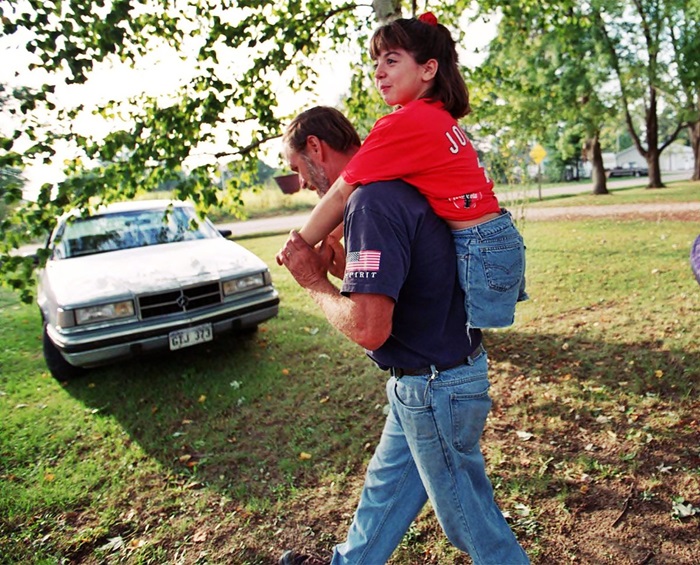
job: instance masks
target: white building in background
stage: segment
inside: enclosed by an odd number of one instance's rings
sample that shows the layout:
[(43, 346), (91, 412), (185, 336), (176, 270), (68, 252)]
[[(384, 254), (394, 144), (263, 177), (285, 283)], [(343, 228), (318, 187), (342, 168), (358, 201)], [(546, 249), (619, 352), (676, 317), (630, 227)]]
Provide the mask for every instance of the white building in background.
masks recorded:
[[(659, 163), (661, 172), (665, 173), (692, 171), (694, 164), (694, 160), (692, 148), (684, 145), (680, 142), (674, 142), (661, 153)], [(637, 167), (647, 167), (647, 162), (637, 150), (634, 145), (622, 151), (618, 152), (615, 156), (616, 165), (620, 167), (630, 166)]]
[[(673, 173), (692, 172), (694, 165), (694, 158), (692, 148), (684, 145), (680, 142), (674, 142), (661, 153), (660, 160), (660, 169), (662, 173)], [(602, 155), (604, 168), (610, 170), (616, 167), (630, 168), (647, 168), (647, 162), (637, 150), (635, 146), (630, 147), (617, 153), (611, 152), (603, 152)], [(585, 162), (580, 165), (579, 173), (582, 178), (591, 178), (592, 167), (590, 162)], [(568, 178), (565, 180), (572, 180)]]

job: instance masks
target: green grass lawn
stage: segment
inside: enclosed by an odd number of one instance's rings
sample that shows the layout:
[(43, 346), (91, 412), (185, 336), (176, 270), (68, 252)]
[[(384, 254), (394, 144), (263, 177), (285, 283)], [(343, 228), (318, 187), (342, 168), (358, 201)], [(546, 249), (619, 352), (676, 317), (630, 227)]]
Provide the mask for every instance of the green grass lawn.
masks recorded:
[(609, 194), (605, 195), (582, 194), (573, 196), (545, 198), (541, 201), (530, 201), (527, 206), (536, 207), (609, 205), (626, 204), (643, 204), (662, 203), (695, 202), (700, 201), (700, 184), (696, 182), (674, 182), (662, 189), (647, 189), (642, 186), (629, 188), (621, 187), (616, 187), (614, 182), (609, 182), (608, 186)]
[[(262, 325), (256, 336), (224, 338), (208, 346), (98, 369), (75, 381), (60, 383), (51, 378), (41, 357), (41, 327), (37, 307), (21, 304), (11, 291), (0, 292), (0, 563), (273, 563), (282, 549), (292, 546), (325, 549), (342, 540), (358, 497), (364, 470), (382, 429), (385, 375), (374, 368), (359, 349), (333, 330), (274, 257), (285, 235), (247, 239), (242, 243), (268, 262), (281, 297), (280, 316)], [(651, 552), (680, 557), (700, 554), (697, 532), (700, 501), (700, 437), (698, 389), (700, 376), (700, 287), (692, 276), (687, 253), (700, 228), (696, 222), (598, 220), (529, 222), (523, 228), (528, 250), (528, 301), (520, 305), (515, 326), (487, 333), (494, 405), (483, 444), (497, 498), (534, 563), (632, 563), (595, 545), (587, 536), (596, 528), (629, 536), (644, 535)], [(428, 511), (415, 522), (391, 564), (470, 563), (451, 548)], [(606, 509), (619, 513), (626, 499), (631, 510), (622, 521), (642, 520), (634, 529), (612, 528)], [(644, 202), (649, 191), (628, 190), (609, 197)], [(700, 200), (698, 182), (678, 190), (686, 200)]]

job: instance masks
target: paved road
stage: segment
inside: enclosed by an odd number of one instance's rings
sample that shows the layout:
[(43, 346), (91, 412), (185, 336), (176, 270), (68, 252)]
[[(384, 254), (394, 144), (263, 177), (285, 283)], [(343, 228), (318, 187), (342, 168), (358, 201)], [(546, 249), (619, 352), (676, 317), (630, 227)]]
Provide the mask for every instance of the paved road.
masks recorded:
[[(300, 228), (308, 218), (309, 212), (295, 215), (218, 224), (219, 228), (231, 230), (234, 237), (268, 233), (281, 233)], [(542, 197), (582, 194), (592, 192), (592, 183), (584, 184), (569, 184), (542, 188)], [(526, 209), (524, 211), (525, 218), (537, 219), (562, 215), (564, 210), (569, 214), (573, 214), (573, 208)], [(608, 188), (619, 188), (637, 186), (644, 186), (647, 182), (646, 177), (608, 181)], [(587, 214), (582, 210), (582, 215), (599, 215), (610, 211), (607, 205), (596, 207), (586, 207), (591, 211)], [(690, 179), (692, 172), (682, 174), (668, 175), (663, 177), (664, 182)], [(539, 189), (535, 187), (518, 194), (518, 198), (525, 196), (535, 200), (539, 198)], [(673, 205), (653, 205), (648, 210), (653, 213), (653, 207), (658, 212), (669, 211), (661, 209), (670, 206), (676, 211), (680, 207)], [(619, 213), (639, 212), (643, 208), (648, 208), (636, 205), (634, 209), (623, 210)], [(694, 206), (687, 209), (700, 209), (700, 202), (696, 208), (694, 204), (681, 204), (680, 206)], [(594, 209), (601, 209), (599, 213), (595, 213)]]

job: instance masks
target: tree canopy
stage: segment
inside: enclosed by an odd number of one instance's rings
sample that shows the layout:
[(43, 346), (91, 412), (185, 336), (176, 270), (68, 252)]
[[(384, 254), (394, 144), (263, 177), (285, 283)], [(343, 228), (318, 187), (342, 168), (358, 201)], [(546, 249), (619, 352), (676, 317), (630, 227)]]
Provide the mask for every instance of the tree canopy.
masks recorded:
[[(489, 59), (483, 69), (492, 83), (502, 88), (504, 92), (493, 91), (491, 96), (505, 102), (493, 107), (490, 120), (510, 133), (517, 120), (519, 136), (536, 135), (549, 126), (556, 129), (576, 127), (586, 136), (585, 149), (594, 166), (594, 192), (605, 192), (604, 181), (595, 171), (602, 172), (599, 138), (606, 125), (622, 121), (636, 148), (649, 164), (649, 188), (663, 187), (659, 163), (660, 155), (685, 127), (692, 133), (700, 116), (700, 86), (697, 69), (700, 60), (697, 29), (698, 0), (639, 0), (619, 1), (607, 0), (551, 2), (485, 0), (480, 3), (484, 10), (500, 9), (502, 16), (498, 36), (491, 46)], [(700, 156), (695, 150), (696, 168)], [(479, 79), (482, 88), (488, 83)]]
[[(2, 106), (3, 124), (0, 133), (0, 170), (23, 170), (33, 164), (54, 163), (70, 155), (62, 165), (65, 175), (40, 187), (30, 200), (20, 203), (20, 191), (10, 190), (3, 195), (16, 212), (2, 219), (0, 278), (26, 291), (31, 265), (9, 253), (23, 242), (45, 237), (57, 214), (72, 206), (89, 207), (166, 185), (175, 185), (175, 197), (193, 199), (201, 209), (240, 206), (240, 191), (256, 177), (261, 156), (289, 120), (317, 93), (321, 61), (336, 63), (337, 54), (346, 54), (352, 69), (350, 90), (342, 108), (364, 134), (385, 108), (374, 92), (366, 46), (371, 31), (382, 21), (431, 9), (459, 41), (471, 29), (464, 14), (478, 6), (483, 16), (500, 18), (498, 33), (483, 67), (469, 76), (477, 111), (466, 120), (477, 134), (507, 132), (524, 147), (542, 136), (569, 158), (577, 144), (597, 139), (602, 129), (622, 116), (639, 148), (653, 159), (682, 127), (695, 128), (695, 148), (700, 137), (698, 18), (700, 0), (609, 0), (552, 2), (536, 0), (458, 0), (451, 3), (381, 0), (365, 3), (343, 0), (41, 0), (11, 0), (1, 5), (2, 41), (24, 46), (33, 80), (8, 86)], [(142, 68), (144, 59), (156, 63), (160, 54), (181, 60), (185, 71), (157, 93), (129, 83), (126, 97), (115, 92), (96, 102), (86, 99), (81, 88), (99, 80), (106, 68)], [(96, 131), (85, 127), (85, 115), (101, 116), (104, 127)], [(650, 121), (663, 108), (665, 120)], [(669, 131), (659, 131), (659, 123), (670, 123)]]

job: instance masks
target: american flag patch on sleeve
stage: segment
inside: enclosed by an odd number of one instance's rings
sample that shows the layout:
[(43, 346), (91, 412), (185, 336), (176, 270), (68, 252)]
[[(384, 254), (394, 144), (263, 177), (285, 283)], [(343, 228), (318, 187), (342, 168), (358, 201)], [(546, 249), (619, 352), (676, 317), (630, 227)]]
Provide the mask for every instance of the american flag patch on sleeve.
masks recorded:
[(346, 259), (346, 271), (350, 272), (365, 271), (379, 271), (381, 252), (372, 250), (364, 250), (357, 252), (348, 252)]

